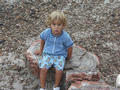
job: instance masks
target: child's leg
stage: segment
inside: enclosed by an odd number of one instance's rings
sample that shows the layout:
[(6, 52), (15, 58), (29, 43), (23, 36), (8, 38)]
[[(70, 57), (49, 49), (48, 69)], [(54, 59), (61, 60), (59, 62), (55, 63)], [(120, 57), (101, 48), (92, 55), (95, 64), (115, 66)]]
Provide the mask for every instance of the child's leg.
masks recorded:
[(65, 61), (65, 60), (64, 56), (56, 56), (56, 59), (54, 61), (54, 67), (56, 68), (55, 79), (55, 86), (53, 87), (59, 87), (60, 82), (62, 77), (64, 67)]
[(52, 63), (53, 62), (49, 62), (51, 61), (51, 57), (48, 55), (44, 54), (43, 57), (43, 58), (39, 64), (41, 65), (39, 65), (40, 69), (40, 82), (41, 88), (45, 88), (45, 84), (47, 76), (48, 69), (51, 67)]
[(45, 88), (45, 84), (47, 75), (48, 70), (45, 68), (41, 68), (40, 73), (40, 82), (41, 88)]
[(53, 87), (58, 87), (60, 83), (62, 76), (63, 71), (61, 70), (57, 70), (56, 68), (55, 79), (55, 86)]

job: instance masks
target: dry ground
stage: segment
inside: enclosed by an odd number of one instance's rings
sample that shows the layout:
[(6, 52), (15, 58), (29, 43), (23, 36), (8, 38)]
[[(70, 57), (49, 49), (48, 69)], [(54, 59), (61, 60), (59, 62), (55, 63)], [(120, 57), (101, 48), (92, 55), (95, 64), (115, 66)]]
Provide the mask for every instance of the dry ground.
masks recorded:
[(100, 59), (100, 64), (99, 68), (102, 75), (101, 78), (111, 85), (115, 84), (116, 75), (120, 73), (120, 22), (120, 2), (117, 0), (111, 0), (110, 3), (105, 4), (104, 0), (79, 0), (79, 2), (77, 2), (78, 0), (69, 1), (65, 0), (56, 0), (58, 1), (52, 0), (10, 0), (8, 3), (8, 0), (1, 0), (0, 3), (0, 40), (5, 40), (5, 42), (0, 44), (0, 55), (3, 56), (7, 56), (9, 52), (13, 52), (17, 53), (17, 56), (20, 57), (26, 50), (29, 46), (25, 44), (29, 41), (33, 41), (34, 39), (38, 39), (38, 37), (41, 31), (46, 28), (45, 20), (48, 14), (49, 13), (54, 10), (59, 9), (59, 10), (63, 10), (67, 18), (68, 23), (66, 29), (67, 31), (71, 36), (74, 42), (75, 43), (85, 48), (86, 50), (96, 54)]

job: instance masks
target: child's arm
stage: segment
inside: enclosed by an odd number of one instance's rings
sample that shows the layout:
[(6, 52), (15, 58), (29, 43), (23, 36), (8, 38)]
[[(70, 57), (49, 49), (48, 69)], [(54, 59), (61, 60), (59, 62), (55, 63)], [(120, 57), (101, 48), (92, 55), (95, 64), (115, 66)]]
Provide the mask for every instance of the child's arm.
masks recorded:
[(43, 50), (45, 42), (45, 41), (41, 39), (40, 44), (40, 55), (42, 55)]
[(66, 60), (70, 60), (72, 56), (72, 51), (73, 47), (69, 47), (71, 48), (68, 48), (68, 54), (66, 58)]
[(36, 55), (40, 54), (38, 55), (42, 55), (43, 50), (45, 42), (45, 41), (41, 39), (40, 42), (40, 50), (36, 50), (35, 53)]

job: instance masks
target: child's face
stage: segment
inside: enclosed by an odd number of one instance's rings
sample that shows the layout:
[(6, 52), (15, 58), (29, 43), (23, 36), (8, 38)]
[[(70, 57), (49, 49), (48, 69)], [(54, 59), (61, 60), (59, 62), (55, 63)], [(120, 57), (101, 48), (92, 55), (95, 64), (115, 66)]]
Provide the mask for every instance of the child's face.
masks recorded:
[(60, 35), (64, 27), (64, 25), (58, 20), (54, 20), (53, 24), (52, 22), (50, 26), (52, 30), (52, 33), (57, 36)]

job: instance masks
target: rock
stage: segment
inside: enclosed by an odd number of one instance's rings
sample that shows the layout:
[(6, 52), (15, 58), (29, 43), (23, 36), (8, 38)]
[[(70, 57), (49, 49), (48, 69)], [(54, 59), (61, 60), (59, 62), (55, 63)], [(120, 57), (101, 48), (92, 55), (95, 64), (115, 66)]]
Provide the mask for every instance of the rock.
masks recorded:
[(79, 65), (78, 70), (79, 70), (83, 72), (88, 72), (93, 70), (93, 73), (96, 68), (98, 64), (99, 66), (99, 62), (98, 57), (97, 57), (93, 54), (89, 52), (87, 52), (80, 60), (80, 67)]
[(65, 69), (71, 69), (76, 70), (82, 72), (87, 72), (85, 73), (92, 71), (92, 72), (96, 72), (96, 68), (99, 64), (99, 59), (96, 55), (89, 52), (86, 52), (86, 50), (80, 47), (76, 46), (73, 47), (73, 52), (72, 59), (66, 63)]
[(0, 58), (0, 65), (3, 61), (2, 58)]
[(79, 64), (80, 60), (82, 57), (86, 52), (86, 50), (85, 49), (78, 46), (74, 45), (72, 57), (72, 59), (66, 62), (65, 69), (66, 70), (67, 69), (78, 68), (80, 64), (80, 62)]
[(39, 71), (38, 60), (42, 58), (41, 56), (37, 55), (34, 54), (35, 51), (39, 49), (40, 45), (40, 40), (37, 40), (31, 44), (30, 49), (29, 47), (26, 53), (26, 57), (27, 59), (30, 63), (30, 68), (33, 68), (31, 69), (33, 74), (39, 77), (38, 73), (39, 75)]
[(112, 87), (103, 82), (99, 82), (87, 81), (80, 81), (73, 83), (69, 88), (68, 90), (119, 90), (119, 89)]
[(108, 0), (104, 0), (104, 4), (110, 3), (110, 1)]
[(4, 43), (6, 41), (4, 40), (0, 40), (0, 44)]
[(119, 88), (120, 88), (120, 74), (118, 74), (116, 80), (116, 87)]
[[(75, 46), (74, 44), (73, 48), (73, 52), (72, 59), (66, 63), (65, 69), (66, 75), (66, 79), (67, 83), (72, 82), (85, 80), (92, 81), (98, 81), (100, 79), (100, 75), (96, 68), (97, 65), (98, 67), (99, 63), (98, 57), (93, 54), (89, 52), (85, 52), (87, 51), (85, 49), (78, 46)], [(37, 65), (39, 62), (34, 65), (34, 63), (33, 65), (34, 61), (38, 61), (39, 59), (39, 57), (33, 53), (38, 49), (39, 49), (40, 44), (40, 40), (37, 40), (31, 44), (30, 49), (29, 47), (26, 53), (26, 57), (30, 63), (31, 68), (33, 68), (33, 71), (37, 71), (35, 72), (39, 73), (39, 71), (37, 72), (38, 71), (34, 69), (39, 65)], [(50, 72), (53, 72), (51, 68), (50, 71), (48, 74), (51, 74), (47, 76), (51, 76), (46, 78), (48, 79), (47, 83), (46, 88), (52, 89), (52, 87), (54, 83), (54, 81), (50, 83), (51, 82), (48, 82), (53, 80), (54, 76), (54, 73), (50, 73)], [(53, 78), (51, 78), (52, 76)]]
[(99, 81), (100, 79), (100, 73), (99, 72), (86, 74), (87, 73), (74, 71), (72, 72), (68, 71), (70, 72), (66, 72), (66, 81), (71, 82), (80, 81), (84, 80), (93, 81)]

